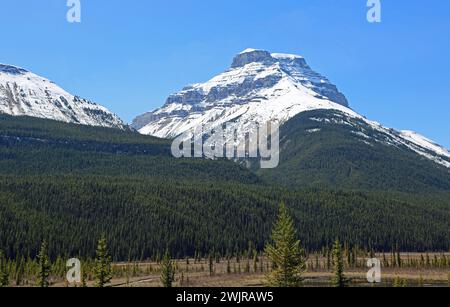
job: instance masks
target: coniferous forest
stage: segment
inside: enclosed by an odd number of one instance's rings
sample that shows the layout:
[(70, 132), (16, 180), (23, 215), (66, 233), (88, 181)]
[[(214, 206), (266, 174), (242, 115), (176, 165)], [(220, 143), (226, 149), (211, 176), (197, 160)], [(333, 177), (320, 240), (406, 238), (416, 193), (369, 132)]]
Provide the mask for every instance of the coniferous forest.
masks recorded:
[[(137, 261), (147, 259), (160, 259), (167, 249), (177, 259), (208, 254), (213, 250), (222, 256), (247, 250), (250, 245), (261, 252), (269, 238), (281, 201), (292, 211), (299, 238), (307, 252), (320, 251), (324, 246), (332, 246), (337, 238), (350, 247), (376, 251), (448, 251), (450, 240), (450, 191), (445, 187), (449, 177), (441, 170), (435, 178), (421, 178), (416, 187), (411, 179), (408, 186), (391, 184), (389, 189), (376, 185), (353, 188), (346, 180), (345, 186), (320, 184), (314, 186), (305, 184), (285, 185), (266, 173), (261, 175), (230, 161), (211, 161), (200, 159), (175, 159), (170, 156), (170, 141), (143, 136), (131, 131), (81, 126), (33, 118), (16, 118), (0, 115), (0, 248), (8, 259), (34, 258), (45, 240), (51, 260), (60, 257), (77, 257), (94, 258), (99, 237), (106, 236), (113, 261)], [(316, 177), (326, 183), (327, 175)], [(392, 183), (398, 178), (385, 178)]]

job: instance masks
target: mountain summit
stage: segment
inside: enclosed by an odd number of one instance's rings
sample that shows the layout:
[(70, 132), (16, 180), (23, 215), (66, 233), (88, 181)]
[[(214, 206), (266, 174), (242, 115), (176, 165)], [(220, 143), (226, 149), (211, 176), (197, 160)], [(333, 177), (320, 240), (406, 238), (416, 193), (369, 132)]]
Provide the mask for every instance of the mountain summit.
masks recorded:
[(335, 108), (340, 109), (348, 106), (347, 99), (327, 78), (313, 71), (302, 57), (296, 55), (282, 54), (253, 49), (248, 49), (235, 56), (231, 68), (215, 77), (206, 83), (187, 86), (181, 91), (170, 96), (163, 107), (154, 111), (137, 117), (133, 122), (132, 126), (143, 133), (165, 138), (174, 137), (188, 130), (193, 126), (214, 121), (219, 117), (228, 121), (239, 119), (243, 121), (250, 120), (264, 122), (270, 119), (277, 119), (283, 122), (302, 111), (319, 108)]
[(90, 101), (68, 93), (51, 81), (26, 70), (15, 66), (0, 64), (0, 113), (16, 116), (27, 116), (50, 119), (66, 122), (86, 125), (108, 127), (116, 127), (121, 128), (125, 127), (120, 118), (104, 107)]
[[(356, 137), (368, 147), (377, 143), (416, 153), (421, 157), (450, 168), (450, 151), (418, 134), (410, 131), (399, 132), (368, 120), (351, 109), (345, 96), (325, 77), (311, 69), (304, 58), (297, 55), (277, 53), (254, 49), (247, 49), (234, 57), (231, 68), (204, 83), (191, 85), (168, 97), (164, 106), (154, 111), (141, 115), (134, 120), (132, 126), (143, 134), (164, 138), (173, 138), (201, 125), (213, 126), (233, 122), (241, 132), (255, 122), (262, 123), (277, 120), (282, 126), (302, 113), (319, 110), (327, 111), (324, 116), (318, 116), (310, 119), (318, 123), (323, 122), (332, 125), (341, 125), (352, 127), (350, 136)], [(318, 133), (321, 129), (310, 129), (309, 133)]]

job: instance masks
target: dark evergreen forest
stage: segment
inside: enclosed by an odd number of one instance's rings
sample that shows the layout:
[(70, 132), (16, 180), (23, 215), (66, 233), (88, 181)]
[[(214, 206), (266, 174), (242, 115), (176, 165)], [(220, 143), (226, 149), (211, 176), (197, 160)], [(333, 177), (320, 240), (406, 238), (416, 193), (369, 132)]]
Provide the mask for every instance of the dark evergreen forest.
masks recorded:
[[(443, 169), (433, 170), (431, 164), (421, 164), (410, 157), (402, 160), (424, 167), (412, 175), (406, 166), (384, 165), (395, 169), (399, 177), (407, 178), (408, 186), (402, 183), (395, 184), (399, 179), (382, 170), (371, 169), (375, 183), (388, 182), (388, 187), (364, 181), (364, 166), (353, 172), (366, 184), (352, 185), (355, 179), (344, 180), (345, 185), (332, 184), (329, 168), (317, 168), (314, 177), (317, 184), (302, 184), (307, 177), (292, 179), (295, 184), (284, 184), (298, 166), (298, 157), (290, 151), (291, 159), (284, 158), (278, 172), (285, 170), (284, 175), (254, 172), (228, 160), (212, 161), (200, 159), (175, 159), (170, 156), (170, 141), (143, 136), (131, 131), (81, 126), (25, 117), (17, 118), (0, 115), (0, 248), (10, 258), (35, 257), (43, 240), (47, 241), (51, 257), (64, 256), (93, 257), (98, 239), (104, 234), (108, 239), (110, 251), (115, 260), (138, 260), (156, 257), (168, 249), (178, 258), (208, 253), (212, 250), (223, 255), (245, 250), (251, 245), (261, 251), (269, 236), (280, 203), (284, 202), (293, 214), (302, 244), (310, 251), (319, 251), (325, 246), (329, 246), (338, 238), (347, 245), (378, 251), (448, 251), (450, 240), (450, 193), (447, 185), (450, 177)], [(353, 147), (349, 151), (352, 156), (364, 154), (356, 152), (361, 147)], [(312, 163), (321, 163), (319, 154)], [(391, 153), (392, 161), (396, 161), (395, 153)], [(298, 150), (303, 156), (309, 152)], [(374, 167), (381, 165), (369, 161)], [(404, 173), (398, 174), (400, 168)]]

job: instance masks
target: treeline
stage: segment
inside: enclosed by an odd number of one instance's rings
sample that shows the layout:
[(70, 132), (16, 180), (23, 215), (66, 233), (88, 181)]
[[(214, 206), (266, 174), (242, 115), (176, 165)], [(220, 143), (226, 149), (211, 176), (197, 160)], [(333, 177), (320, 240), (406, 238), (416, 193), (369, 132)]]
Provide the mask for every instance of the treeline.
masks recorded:
[[(137, 263), (118, 263), (113, 265), (106, 238), (103, 234), (98, 241), (94, 259), (84, 259), (82, 263), (77, 259), (72, 259), (67, 263), (59, 255), (53, 264), (48, 254), (48, 243), (44, 240), (41, 244), (38, 253), (34, 259), (21, 257), (20, 260), (10, 260), (0, 249), (0, 287), (17, 286), (31, 286), (48, 287), (54, 283), (63, 283), (67, 286), (87, 287), (89, 281), (95, 281), (94, 286), (99, 287), (105, 287), (110, 286), (113, 278), (126, 277), (125, 285), (129, 285), (130, 279), (144, 274), (148, 276), (160, 273), (160, 282), (165, 287), (172, 287), (177, 280), (180, 287), (189, 286), (189, 273), (194, 272), (206, 272), (203, 262), (207, 264), (210, 277), (219, 274), (266, 274), (266, 285), (274, 287), (297, 287), (302, 286), (304, 281), (303, 274), (307, 271), (316, 271), (321, 270), (334, 272), (330, 284), (335, 287), (347, 287), (353, 281), (345, 275), (345, 271), (349, 268), (365, 267), (366, 257), (373, 258), (377, 255), (372, 251), (364, 251), (358, 248), (349, 248), (349, 244), (342, 245), (339, 240), (335, 241), (331, 247), (322, 247), (322, 254), (314, 254), (316, 263), (307, 261), (313, 256), (308, 254), (298, 239), (295, 224), (286, 206), (282, 204), (279, 209), (279, 213), (263, 252), (258, 252), (253, 244), (249, 244), (248, 249), (242, 253), (228, 254), (224, 257), (214, 250), (209, 253), (206, 259), (202, 259), (200, 253), (196, 253), (193, 260), (186, 256), (184, 265), (172, 260), (169, 250), (166, 250), (162, 258), (158, 255), (156, 259), (152, 259), (153, 263), (146, 263), (144, 272), (142, 265)], [(390, 262), (384, 253), (381, 265), (385, 267), (428, 269), (448, 269), (449, 263), (444, 253), (439, 256), (435, 254), (432, 261), (427, 253), (426, 258), (422, 255), (420, 259), (407, 257), (406, 261), (398, 251), (392, 251)], [(403, 287), (407, 286), (408, 281), (397, 276), (393, 281), (393, 287)], [(222, 261), (226, 261), (226, 271), (216, 272), (216, 266)], [(422, 276), (419, 281), (419, 285), (424, 285)], [(319, 260), (320, 255), (327, 261)], [(372, 282), (382, 282), (379, 280), (367, 281)], [(236, 261), (231, 265), (234, 256)], [(191, 270), (191, 260), (194, 264)], [(69, 272), (67, 266), (72, 266)], [(243, 270), (241, 264), (245, 264)], [(199, 268), (197, 263), (202, 264)]]

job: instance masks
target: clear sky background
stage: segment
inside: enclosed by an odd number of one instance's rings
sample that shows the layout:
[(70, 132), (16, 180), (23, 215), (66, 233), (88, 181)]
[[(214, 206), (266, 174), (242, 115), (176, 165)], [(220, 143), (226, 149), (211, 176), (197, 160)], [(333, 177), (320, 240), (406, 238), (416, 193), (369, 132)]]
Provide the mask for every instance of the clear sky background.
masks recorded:
[(415, 130), (450, 149), (450, 0), (382, 0), (382, 24), (369, 24), (366, 19), (366, 0), (128, 0), (82, 0), (82, 24), (69, 24), (66, 20), (66, 0), (0, 0), (0, 62), (20, 66), (49, 78), (73, 94), (79, 95), (104, 105), (129, 122), (137, 115), (161, 106), (168, 95), (190, 83), (203, 82), (228, 68), (234, 55), (249, 47), (268, 50), (272, 52), (296, 53), (304, 56), (313, 69), (328, 77), (347, 97), (353, 109), (371, 119), (393, 128)]

